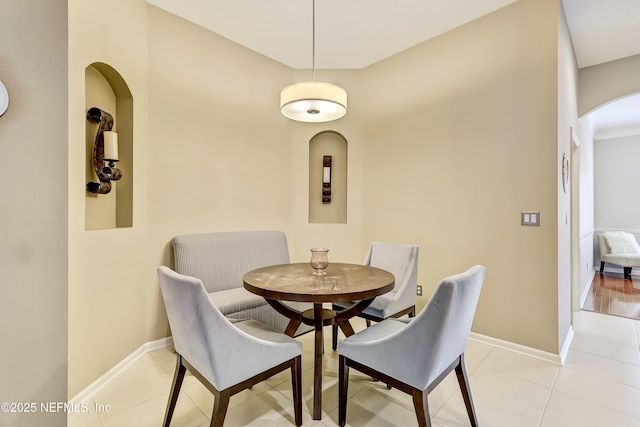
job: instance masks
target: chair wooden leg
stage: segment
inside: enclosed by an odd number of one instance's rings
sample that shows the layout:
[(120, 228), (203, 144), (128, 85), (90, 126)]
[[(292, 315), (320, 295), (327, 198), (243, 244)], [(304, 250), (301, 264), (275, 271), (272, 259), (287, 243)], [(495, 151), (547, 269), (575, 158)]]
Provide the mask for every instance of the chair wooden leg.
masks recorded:
[(343, 356), (339, 356), (339, 371), (338, 375), (339, 387), (339, 397), (338, 419), (340, 427), (344, 427), (346, 423), (347, 396), (348, 394), (349, 368), (346, 364), (346, 358)]
[(600, 274), (603, 274), (605, 266), (605, 262), (603, 261), (601, 261), (600, 268)]
[(229, 389), (214, 394), (215, 396), (214, 406), (211, 420), (210, 427), (219, 427), (223, 426), (224, 421), (229, 404), (231, 395)]
[(475, 411), (472, 398), (465, 366), (464, 361), (464, 355), (461, 355), (459, 364), (456, 366), (455, 370), (458, 381), (463, 397), (467, 411), (470, 421), (472, 427), (477, 427), (478, 425), (477, 417)]
[(414, 406), (419, 427), (432, 427), (428, 406), (428, 394), (427, 390), (423, 391), (417, 389), (413, 389), (412, 394)]
[(332, 326), (332, 347), (335, 352), (337, 350), (338, 334), (338, 325), (339, 324), (335, 323)]
[(174, 373), (173, 381), (166, 410), (163, 427), (169, 427), (175, 408), (180, 390), (182, 385), (186, 370), (185, 366), (182, 363), (182, 356), (178, 355), (175, 372)]
[(371, 325), (371, 320), (367, 319), (365, 319), (366, 323), (366, 327), (370, 327)]
[(292, 378), (293, 400), (294, 404), (295, 422), (296, 426), (302, 426), (302, 381), (301, 379), (302, 375), (302, 371), (301, 356), (299, 356), (294, 359), (294, 364), (291, 368)]

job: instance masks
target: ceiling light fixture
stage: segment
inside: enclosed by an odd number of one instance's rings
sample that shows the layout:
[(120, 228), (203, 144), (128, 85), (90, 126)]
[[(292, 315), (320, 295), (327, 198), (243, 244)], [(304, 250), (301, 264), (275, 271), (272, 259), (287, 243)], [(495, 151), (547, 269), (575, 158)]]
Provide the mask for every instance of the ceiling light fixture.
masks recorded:
[(295, 83), (286, 87), (281, 91), (280, 104), (281, 113), (286, 117), (295, 121), (308, 122), (325, 122), (339, 119), (347, 113), (347, 93), (342, 87), (329, 83), (315, 81), (315, 0), (312, 0), (312, 82)]

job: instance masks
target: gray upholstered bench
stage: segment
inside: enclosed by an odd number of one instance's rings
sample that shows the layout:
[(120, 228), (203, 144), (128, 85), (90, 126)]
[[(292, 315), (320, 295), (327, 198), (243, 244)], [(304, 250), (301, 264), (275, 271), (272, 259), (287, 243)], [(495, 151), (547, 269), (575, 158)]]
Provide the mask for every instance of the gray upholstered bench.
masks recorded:
[[(174, 257), (175, 271), (181, 274), (198, 278), (202, 281), (212, 301), (226, 317), (233, 320), (254, 319), (278, 331), (284, 332), (289, 319), (275, 311), (262, 297), (248, 292), (243, 286), (243, 275), (254, 269), (272, 265), (285, 264), (290, 262), (286, 237), (282, 231), (243, 231), (241, 232), (225, 232), (182, 235), (174, 237), (171, 242)], [(290, 305), (301, 311), (312, 306), (308, 304), (291, 302)], [(311, 326), (301, 325), (295, 334), (297, 335), (313, 330)]]

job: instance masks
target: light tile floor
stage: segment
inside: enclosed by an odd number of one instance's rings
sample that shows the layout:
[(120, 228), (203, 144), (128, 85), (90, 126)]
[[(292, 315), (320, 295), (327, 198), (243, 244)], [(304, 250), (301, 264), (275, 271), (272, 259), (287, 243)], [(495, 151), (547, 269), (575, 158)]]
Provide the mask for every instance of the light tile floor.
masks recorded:
[[(640, 427), (640, 356), (638, 342), (640, 335), (640, 321), (582, 311), (577, 320), (574, 339), (564, 366), (471, 340), (465, 354), (472, 392), (480, 424), (484, 427), (600, 427), (605, 426)], [(168, 348), (145, 354), (96, 393), (87, 404), (90, 412), (69, 415), (68, 427), (157, 427), (161, 425), (174, 369), (175, 356)], [(349, 426), (387, 427), (392, 426), (408, 427), (417, 425), (410, 397), (351, 370), (347, 421)], [(282, 373), (232, 398), (224, 426), (294, 426), (289, 373)], [(303, 387), (304, 391), (303, 426), (329, 427), (337, 425), (337, 353), (330, 350), (330, 332), (327, 328), (325, 344), (323, 395), (323, 416), (321, 421), (314, 421), (310, 414), (311, 404), (313, 338), (311, 333), (299, 338), (303, 344)], [(208, 427), (214, 398), (193, 376), (185, 379), (171, 426), (179, 427)], [(469, 423), (455, 377), (453, 373), (428, 396), (434, 427), (468, 427)], [(355, 323), (355, 329), (363, 328), (365, 324)]]

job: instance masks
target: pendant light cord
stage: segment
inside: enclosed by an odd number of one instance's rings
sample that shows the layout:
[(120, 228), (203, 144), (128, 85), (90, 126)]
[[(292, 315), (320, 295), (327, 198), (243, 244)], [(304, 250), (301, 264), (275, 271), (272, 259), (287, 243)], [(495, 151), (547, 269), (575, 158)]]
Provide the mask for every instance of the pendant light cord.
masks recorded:
[(312, 81), (316, 82), (315, 81), (315, 0), (312, 0)]

